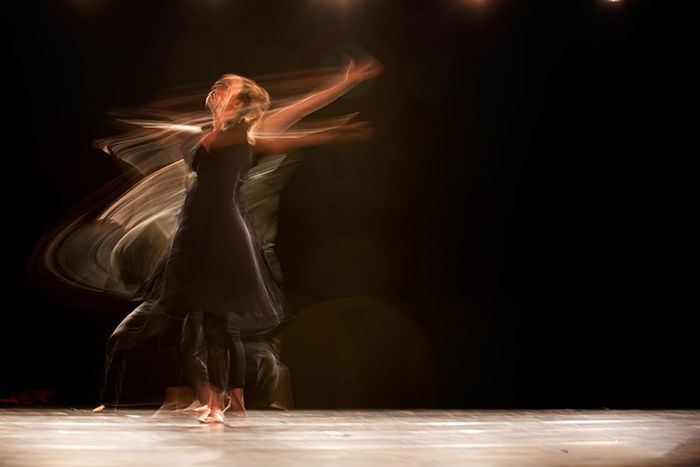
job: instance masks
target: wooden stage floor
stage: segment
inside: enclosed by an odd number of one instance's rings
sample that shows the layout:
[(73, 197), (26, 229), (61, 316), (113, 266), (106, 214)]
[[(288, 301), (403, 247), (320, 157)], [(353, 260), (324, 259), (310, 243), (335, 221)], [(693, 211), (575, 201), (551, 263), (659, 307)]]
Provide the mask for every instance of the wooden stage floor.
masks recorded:
[(538, 411), (416, 410), (336, 410), (250, 411), (247, 419), (229, 418), (225, 425), (200, 425), (193, 417), (151, 419), (152, 410), (124, 410), (95, 414), (85, 409), (9, 409), (0, 409), (0, 466), (170, 466), (175, 465), (308, 466), (534, 466), (700, 466), (700, 411), (601, 411), (547, 410)]

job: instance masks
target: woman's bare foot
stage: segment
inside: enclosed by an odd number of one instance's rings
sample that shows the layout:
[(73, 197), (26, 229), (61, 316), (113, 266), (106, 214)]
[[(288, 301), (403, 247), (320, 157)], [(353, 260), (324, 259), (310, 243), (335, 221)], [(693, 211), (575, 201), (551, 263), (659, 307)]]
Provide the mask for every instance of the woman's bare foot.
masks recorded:
[(194, 392), (191, 388), (183, 386), (178, 387), (166, 387), (164, 401), (160, 408), (151, 417), (157, 418), (163, 416), (181, 413), (183, 409), (189, 406), (195, 398), (194, 396)]
[(224, 423), (224, 416), (222, 408), (223, 406), (222, 400), (223, 392), (212, 386), (202, 386), (200, 389), (200, 401), (202, 400), (202, 396), (209, 396), (206, 412), (198, 418), (199, 423), (209, 424)]
[(224, 416), (222, 410), (211, 410), (197, 419), (199, 422), (205, 424), (224, 423)]
[(177, 408), (176, 410), (177, 405), (173, 403), (163, 403), (156, 411), (156, 412), (151, 415), (151, 418), (156, 418), (173, 415), (177, 413)]
[(174, 412), (179, 413), (192, 413), (190, 412), (199, 413), (205, 413), (209, 411), (209, 407), (208, 404), (202, 404), (199, 400), (195, 400), (187, 407), (180, 409), (175, 410)]
[(189, 405), (181, 410), (189, 413), (193, 412), (197, 414), (200, 413), (205, 414), (209, 412), (212, 401), (217, 391), (214, 387), (206, 385), (200, 385), (197, 389), (197, 398)]
[(245, 408), (243, 393), (243, 388), (234, 388), (230, 390), (230, 398), (229, 403), (224, 410), (224, 412), (229, 411), (232, 416), (236, 417), (243, 418), (247, 417), (247, 412)]

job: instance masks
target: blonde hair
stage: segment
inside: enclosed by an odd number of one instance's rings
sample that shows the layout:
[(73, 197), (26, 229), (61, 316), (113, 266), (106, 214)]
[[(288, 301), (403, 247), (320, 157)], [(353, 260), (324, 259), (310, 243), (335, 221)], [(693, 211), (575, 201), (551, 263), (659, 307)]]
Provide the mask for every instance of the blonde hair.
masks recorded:
[(212, 85), (212, 90), (218, 86), (225, 86), (229, 91), (234, 84), (240, 85), (240, 92), (235, 96), (229, 94), (223, 102), (212, 103), (211, 98), (211, 93), (206, 100), (206, 105), (212, 112), (216, 118), (226, 106), (229, 101), (234, 98), (241, 99), (245, 105), (239, 115), (239, 121), (242, 120), (252, 127), (257, 123), (268, 108), (270, 104), (270, 97), (267, 91), (252, 80), (235, 74), (224, 74)]

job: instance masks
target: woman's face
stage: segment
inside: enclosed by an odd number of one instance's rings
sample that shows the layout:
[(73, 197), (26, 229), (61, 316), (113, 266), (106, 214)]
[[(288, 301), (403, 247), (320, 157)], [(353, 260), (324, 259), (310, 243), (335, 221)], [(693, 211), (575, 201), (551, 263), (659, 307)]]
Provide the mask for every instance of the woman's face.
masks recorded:
[(211, 110), (215, 109), (222, 114), (226, 114), (235, 113), (236, 111), (244, 106), (244, 102), (238, 98), (241, 88), (240, 83), (232, 83), (228, 84), (222, 83), (217, 83), (210, 92), (207, 97), (207, 103)]

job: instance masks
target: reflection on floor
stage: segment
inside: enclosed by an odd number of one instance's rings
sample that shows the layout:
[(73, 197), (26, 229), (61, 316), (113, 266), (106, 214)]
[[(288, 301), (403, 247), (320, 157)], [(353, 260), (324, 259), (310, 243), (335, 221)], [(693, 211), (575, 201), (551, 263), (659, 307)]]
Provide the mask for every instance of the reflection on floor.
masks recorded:
[(407, 466), (412, 465), (491, 466), (700, 466), (700, 411), (486, 411), (434, 410), (250, 411), (247, 419), (228, 418), (225, 425), (200, 425), (191, 417), (149, 418), (153, 411), (125, 410), (95, 414), (86, 409), (0, 409), (0, 466), (88, 466), (165, 465), (326, 466)]

